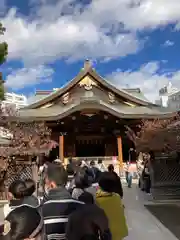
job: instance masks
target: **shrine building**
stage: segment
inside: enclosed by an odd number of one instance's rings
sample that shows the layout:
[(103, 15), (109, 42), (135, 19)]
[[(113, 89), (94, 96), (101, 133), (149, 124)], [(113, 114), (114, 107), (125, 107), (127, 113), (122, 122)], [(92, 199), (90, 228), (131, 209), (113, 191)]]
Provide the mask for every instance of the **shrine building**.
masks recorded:
[(52, 139), (59, 143), (59, 147), (54, 150), (56, 155), (62, 160), (72, 157), (81, 158), (85, 159), (94, 157), (99, 158), (113, 158), (117, 157), (121, 164), (129, 158), (129, 149), (134, 147), (133, 142), (130, 141), (126, 135), (126, 126), (129, 126), (136, 131), (137, 126), (142, 119), (166, 118), (170, 117), (174, 114), (167, 109), (154, 104), (147, 100), (139, 88), (135, 89), (128, 88), (126, 89), (121, 89), (99, 75), (92, 67), (90, 61), (86, 60), (84, 66), (76, 76), (63, 87), (50, 91), (37, 91), (33, 98), (32, 103), (20, 110), (20, 116), (23, 121), (28, 121), (33, 120), (46, 122), (47, 126), (52, 129)]

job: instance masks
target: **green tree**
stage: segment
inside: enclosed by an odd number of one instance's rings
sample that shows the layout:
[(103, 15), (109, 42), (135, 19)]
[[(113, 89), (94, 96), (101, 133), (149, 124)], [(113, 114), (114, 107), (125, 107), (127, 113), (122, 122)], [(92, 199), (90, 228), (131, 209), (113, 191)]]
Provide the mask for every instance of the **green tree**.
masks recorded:
[[(0, 65), (2, 65), (6, 60), (8, 53), (8, 44), (5, 42), (0, 42)], [(2, 73), (0, 73), (0, 100), (3, 100), (4, 98), (4, 82), (2, 77)], [(0, 22), (0, 35), (4, 35), (4, 34), (6, 30)]]
[[(0, 65), (3, 64), (6, 60), (8, 53), (8, 44), (6, 42), (2, 42), (1, 44), (0, 42)], [(0, 35), (4, 35), (4, 34), (6, 30), (0, 22)]]

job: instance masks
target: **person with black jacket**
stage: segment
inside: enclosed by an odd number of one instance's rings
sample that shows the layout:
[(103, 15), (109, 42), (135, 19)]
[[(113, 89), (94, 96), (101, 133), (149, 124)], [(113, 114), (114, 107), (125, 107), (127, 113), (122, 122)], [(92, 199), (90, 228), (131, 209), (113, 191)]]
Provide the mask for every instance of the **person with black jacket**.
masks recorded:
[(89, 193), (88, 192), (84, 192), (79, 196), (79, 200), (85, 203), (81, 208), (75, 211), (69, 216), (69, 220), (67, 225), (66, 234), (66, 239), (69, 240), (110, 240), (112, 239), (110, 230), (109, 229), (109, 225), (107, 217), (104, 211), (95, 204), (93, 196)]
[(16, 180), (13, 182), (11, 184), (9, 188), (8, 193), (9, 203), (4, 205), (4, 215), (5, 217), (14, 209), (18, 207), (23, 205), (30, 206), (36, 208), (38, 208), (40, 205), (38, 198), (32, 194), (34, 193), (36, 188), (35, 186), (35, 182), (31, 179), (28, 179), (24, 181), (22, 180)]
[(69, 163), (67, 165), (66, 170), (68, 174), (68, 176), (73, 176), (75, 172), (75, 164), (73, 162), (72, 158), (69, 158)]
[(48, 167), (45, 179), (45, 184), (47, 191), (48, 189), (48, 194), (46, 194), (43, 200), (42, 212), (44, 219), (46, 235), (47, 235), (47, 239), (53, 240), (60, 239), (62, 240), (65, 239), (65, 235), (66, 223), (67, 225), (69, 215), (74, 211), (82, 206), (84, 203), (81, 202), (72, 198), (70, 193), (69, 193), (65, 187), (68, 179), (68, 176), (66, 171), (63, 166), (58, 166), (53, 164)]
[(121, 199), (123, 198), (123, 190), (121, 180), (120, 178), (114, 170), (114, 168), (113, 164), (110, 164), (108, 167), (108, 171), (114, 175), (114, 178), (113, 191), (114, 192), (120, 195)]
[(90, 162), (90, 166), (89, 171), (91, 171), (91, 174), (93, 178), (93, 183), (95, 183), (100, 179), (98, 179), (100, 175), (101, 171), (97, 168), (95, 163), (93, 160)]

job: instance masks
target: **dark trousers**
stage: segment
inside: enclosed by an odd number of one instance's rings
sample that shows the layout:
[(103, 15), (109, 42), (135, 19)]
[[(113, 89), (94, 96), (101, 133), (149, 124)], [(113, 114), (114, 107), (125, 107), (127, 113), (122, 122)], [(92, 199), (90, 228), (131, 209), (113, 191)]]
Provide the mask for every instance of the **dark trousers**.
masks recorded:
[(132, 182), (132, 174), (127, 171), (126, 172), (126, 180), (129, 188), (131, 188)]
[(151, 185), (151, 181), (150, 176), (148, 176), (144, 178), (144, 188), (146, 193), (150, 193)]

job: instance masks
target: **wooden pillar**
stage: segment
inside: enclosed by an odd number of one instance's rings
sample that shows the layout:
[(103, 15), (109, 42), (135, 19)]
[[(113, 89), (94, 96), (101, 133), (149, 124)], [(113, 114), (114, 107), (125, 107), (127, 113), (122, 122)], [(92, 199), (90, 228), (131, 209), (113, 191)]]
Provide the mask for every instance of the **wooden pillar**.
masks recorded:
[(59, 156), (60, 160), (64, 163), (64, 136), (59, 136)]
[(122, 140), (121, 136), (118, 136), (117, 139), (118, 153), (118, 158), (120, 166), (120, 169), (123, 169), (123, 159), (122, 144)]

